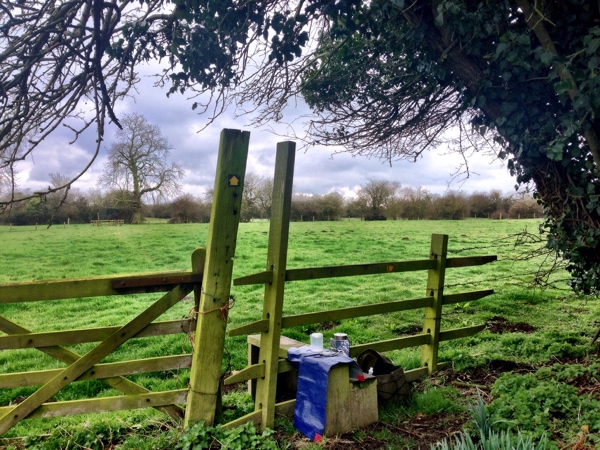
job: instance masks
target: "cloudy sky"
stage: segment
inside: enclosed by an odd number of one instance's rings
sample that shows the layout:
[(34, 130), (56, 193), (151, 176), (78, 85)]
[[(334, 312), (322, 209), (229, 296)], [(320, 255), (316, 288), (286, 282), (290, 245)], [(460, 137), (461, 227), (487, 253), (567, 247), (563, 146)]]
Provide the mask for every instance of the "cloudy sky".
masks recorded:
[[(343, 154), (333, 154), (334, 148), (313, 147), (297, 152), (294, 185), (295, 192), (321, 194), (336, 191), (349, 198), (368, 180), (387, 180), (400, 182), (403, 187), (422, 187), (432, 192), (442, 194), (449, 189), (467, 192), (497, 190), (513, 194), (515, 182), (506, 169), (499, 161), (492, 161), (489, 156), (476, 156), (470, 160), (472, 175), (469, 179), (461, 181), (453, 180), (452, 176), (460, 162), (455, 155), (447, 155), (447, 148), (429, 152), (415, 163), (400, 161), (391, 166), (386, 162)], [(134, 96), (117, 106), (117, 114), (136, 112), (145, 116), (150, 123), (158, 125), (172, 147), (171, 159), (185, 167), (186, 174), (182, 182), (184, 192), (201, 197), (213, 184), (219, 138), (222, 128), (244, 129), (251, 132), (247, 171), (272, 178), (276, 143), (286, 139), (267, 130), (253, 128), (248, 125), (249, 120), (244, 118), (233, 119), (233, 114), (224, 114), (214, 123), (199, 133), (207, 119), (191, 109), (191, 101), (180, 95), (166, 96), (166, 91), (153, 86), (151, 78), (143, 77)], [(65, 129), (45, 141), (32, 159), (20, 167), (18, 181), (19, 187), (34, 190), (48, 185), (50, 172), (73, 176), (84, 167), (94, 146), (95, 135), (90, 133), (81, 137), (75, 144), (69, 145), (72, 135)], [(106, 153), (114, 134), (115, 126), (110, 126), (107, 131), (101, 156), (74, 187), (84, 190), (96, 187), (96, 181), (106, 161)], [(295, 114), (307, 112), (291, 110), (285, 121), (292, 121)], [(281, 125), (277, 130), (280, 135), (287, 129)]]

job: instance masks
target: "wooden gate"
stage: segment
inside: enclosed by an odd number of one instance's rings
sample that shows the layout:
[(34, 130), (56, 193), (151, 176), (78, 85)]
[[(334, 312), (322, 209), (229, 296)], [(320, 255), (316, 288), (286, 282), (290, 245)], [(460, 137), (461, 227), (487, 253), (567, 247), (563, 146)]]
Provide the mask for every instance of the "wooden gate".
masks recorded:
[[(0, 337), (0, 350), (35, 348), (66, 364), (66, 368), (0, 375), (0, 388), (41, 385), (37, 391), (18, 405), (0, 408), (0, 435), (26, 417), (46, 417), (146, 407), (157, 407), (172, 416), (183, 417), (183, 409), (174, 405), (186, 403), (187, 389), (154, 393), (127, 379), (125, 375), (190, 367), (192, 354), (176, 355), (114, 363), (102, 364), (98, 363), (131, 338), (154, 336), (193, 331), (195, 324), (192, 319), (157, 322), (152, 322), (193, 291), (195, 286), (201, 286), (205, 249), (199, 249), (193, 253), (193, 267), (199, 268), (198, 272), (165, 273), (126, 277), (105, 277), (90, 279), (76, 279), (5, 285), (0, 288), (0, 304), (31, 302), (155, 292), (167, 292), (128, 323), (120, 326), (45, 332), (34, 332), (0, 315), (0, 330), (8, 334)], [(100, 379), (110, 386), (123, 392), (124, 396), (61, 402), (46, 402), (72, 381)], [(98, 345), (83, 356), (63, 347), (66, 345), (100, 341)], [(88, 314), (86, 308), (81, 311)]]

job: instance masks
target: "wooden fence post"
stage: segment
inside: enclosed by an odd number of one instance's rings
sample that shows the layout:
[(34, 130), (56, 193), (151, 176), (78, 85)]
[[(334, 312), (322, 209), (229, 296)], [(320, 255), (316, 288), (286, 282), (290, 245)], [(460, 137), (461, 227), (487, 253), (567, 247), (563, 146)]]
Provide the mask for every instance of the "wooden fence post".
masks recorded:
[(286, 269), (292, 191), (296, 143), (287, 141), (277, 144), (276, 162), (273, 189), (272, 210), (270, 226), (267, 262), (267, 270), (273, 270), (272, 282), (265, 285), (263, 313), (263, 319), (268, 321), (268, 331), (262, 333), (259, 357), (259, 362), (265, 364), (264, 377), (258, 378), (255, 405), (255, 411), (261, 410), (261, 423), (262, 427), (274, 428), (275, 408), (278, 366)]
[(195, 338), (194, 354), (190, 376), (190, 390), (188, 396), (184, 425), (203, 420), (209, 425), (213, 425), (218, 404), (222, 360), (229, 302), (233, 263), (241, 207), (243, 183), (246, 165), (250, 133), (225, 128), (221, 134), (207, 247), (207, 253), (202, 285)]
[(430, 343), (426, 344), (421, 347), (421, 366), (427, 366), (429, 375), (437, 370), (437, 365), (440, 329), (442, 310), (443, 290), (445, 277), (448, 237), (447, 235), (433, 234), (431, 239), (430, 258), (437, 261), (436, 268), (428, 270), (428, 277), (426, 295), (433, 298), (433, 303), (431, 307), (426, 307), (423, 328), (423, 333), (430, 333)]

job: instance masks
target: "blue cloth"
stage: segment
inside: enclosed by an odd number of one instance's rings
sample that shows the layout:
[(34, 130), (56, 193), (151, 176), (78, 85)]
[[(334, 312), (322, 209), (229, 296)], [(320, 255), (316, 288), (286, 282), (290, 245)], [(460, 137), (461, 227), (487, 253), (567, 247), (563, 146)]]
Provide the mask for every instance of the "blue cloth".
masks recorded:
[(360, 377), (364, 376), (363, 372), (353, 359), (342, 353), (330, 354), (329, 352), (319, 353), (309, 346), (305, 346), (298, 348), (289, 348), (288, 353), (288, 359), (295, 367), (299, 369), (296, 402), (294, 414), (294, 426), (312, 441), (320, 441), (325, 428), (328, 375), (331, 368), (339, 364), (349, 364), (351, 376)]

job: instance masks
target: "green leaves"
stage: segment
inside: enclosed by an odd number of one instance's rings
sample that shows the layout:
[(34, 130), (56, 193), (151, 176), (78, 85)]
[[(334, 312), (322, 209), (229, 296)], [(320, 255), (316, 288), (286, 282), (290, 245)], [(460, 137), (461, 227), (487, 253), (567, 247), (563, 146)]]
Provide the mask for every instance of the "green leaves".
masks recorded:
[(564, 94), (575, 87), (573, 82), (570, 80), (561, 80), (554, 84), (554, 89), (557, 94)]
[(591, 28), (589, 33), (583, 40), (585, 47), (585, 51), (588, 56), (590, 56), (596, 53), (600, 47), (600, 27), (596, 26), (596, 27)]
[(215, 448), (218, 442), (218, 448), (222, 448), (230, 450), (246, 450), (250, 449), (273, 450), (277, 450), (278, 447), (273, 437), (273, 431), (268, 429), (264, 430), (261, 434), (257, 434), (256, 428), (252, 422), (248, 422), (240, 427), (227, 430), (220, 427), (213, 427), (205, 426), (204, 421), (200, 421), (185, 430), (179, 438), (174, 450), (200, 450), (204, 449)]
[(554, 55), (550, 51), (544, 50), (540, 53), (539, 57), (541, 61), (544, 65), (549, 66), (551, 65), (554, 59)]
[(569, 434), (574, 436), (583, 424), (590, 426), (590, 431), (595, 432), (600, 431), (600, 402), (588, 396), (578, 396), (577, 388), (567, 383), (571, 382), (578, 377), (596, 377), (599, 364), (595, 364), (588, 368), (578, 365), (558, 365), (539, 369), (537, 373), (523, 375), (508, 373), (499, 378), (494, 385), (492, 392), (494, 399), (488, 407), (492, 420), (498, 429), (511, 429), (514, 423), (518, 423), (521, 430), (537, 438), (542, 437), (546, 431), (554, 428), (561, 418), (561, 426), (567, 426)]

